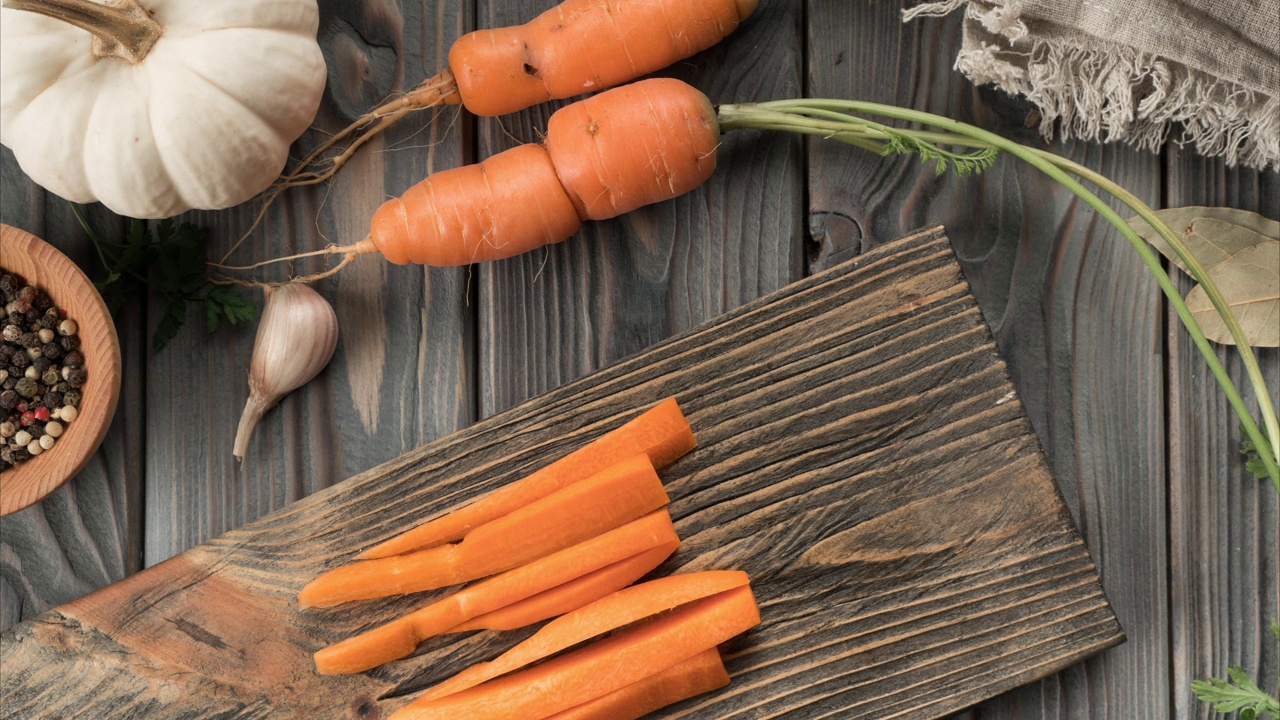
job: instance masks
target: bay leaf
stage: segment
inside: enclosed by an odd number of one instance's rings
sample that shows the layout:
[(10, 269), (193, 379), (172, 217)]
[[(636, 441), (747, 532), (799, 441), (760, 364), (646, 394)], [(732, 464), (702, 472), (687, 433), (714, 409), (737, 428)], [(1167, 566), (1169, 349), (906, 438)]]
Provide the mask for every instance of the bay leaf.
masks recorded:
[[(1256, 244), (1257, 236), (1280, 241), (1280, 223), (1253, 212), (1233, 208), (1190, 206), (1160, 210), (1154, 213), (1183, 239), (1191, 253), (1207, 268), (1215, 265), (1238, 252)], [(1138, 234), (1158, 251), (1185, 272), (1187, 268), (1173, 251), (1148, 223), (1135, 216), (1127, 222)], [(1197, 221), (1212, 221), (1196, 232), (1191, 232)]]
[[(1280, 347), (1280, 241), (1267, 241), (1238, 251), (1208, 270), (1208, 274), (1219, 288), (1250, 343), (1258, 347)], [(1235, 344), (1232, 337), (1201, 286), (1197, 285), (1186, 298), (1186, 304), (1210, 340), (1224, 344)]]

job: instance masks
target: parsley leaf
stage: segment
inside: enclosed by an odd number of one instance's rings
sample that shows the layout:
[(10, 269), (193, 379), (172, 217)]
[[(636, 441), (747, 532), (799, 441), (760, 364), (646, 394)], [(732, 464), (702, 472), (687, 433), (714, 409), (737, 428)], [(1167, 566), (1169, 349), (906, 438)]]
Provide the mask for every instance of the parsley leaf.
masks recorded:
[(187, 222), (177, 223), (172, 219), (159, 220), (149, 230), (147, 222), (130, 218), (126, 235), (121, 243), (108, 243), (89, 225), (80, 206), (72, 203), (73, 212), (93, 244), (106, 275), (95, 284), (113, 315), (129, 302), (144, 298), (150, 293), (158, 294), (164, 307), (151, 340), (154, 350), (159, 351), (176, 336), (186, 321), (190, 305), (203, 306), (207, 331), (214, 332), (223, 320), (232, 325), (256, 319), (258, 310), (249, 298), (227, 286), (210, 284), (206, 273), (205, 230)]
[[(1265, 717), (1280, 720), (1280, 700), (1262, 691), (1241, 667), (1230, 667), (1227, 672), (1228, 679), (1211, 678), (1207, 680), (1194, 681), (1191, 685), (1192, 690), (1201, 701), (1211, 704), (1216, 712), (1223, 714), (1239, 711), (1239, 720), (1254, 720)], [(1280, 642), (1280, 623), (1273, 623), (1271, 629)]]

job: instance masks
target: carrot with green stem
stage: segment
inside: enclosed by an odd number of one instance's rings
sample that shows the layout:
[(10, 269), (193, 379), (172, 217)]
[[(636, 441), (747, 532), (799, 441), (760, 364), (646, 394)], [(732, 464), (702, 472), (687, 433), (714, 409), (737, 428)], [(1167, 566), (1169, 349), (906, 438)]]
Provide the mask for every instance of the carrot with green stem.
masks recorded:
[[(379, 252), (394, 263), (456, 264), (500, 259), (565, 239), (585, 220), (613, 217), (646, 204), (680, 195), (705, 181), (714, 169), (720, 133), (741, 129), (777, 130), (834, 139), (881, 154), (913, 153), (935, 162), (940, 172), (951, 166), (961, 173), (985, 170), (1001, 152), (1019, 158), (1061, 183), (1113, 225), (1138, 253), (1181, 320), (1236, 413), (1269, 478), (1280, 492), (1280, 418), (1251, 345), (1220, 289), (1182, 240), (1143, 202), (1107, 178), (1065, 158), (1021, 145), (980, 128), (921, 111), (859, 101), (804, 99), (713, 107), (704, 95), (676, 80), (652, 79), (613, 89), (561, 109), (551, 116), (544, 145), (522, 146), (490, 158), (491, 167), (461, 168), (433, 175), (400, 198), (386, 202), (375, 216), (370, 236), (356, 245), (326, 249), (306, 255), (341, 254), (343, 266), (362, 253)], [(1259, 406), (1262, 429), (1156, 255), (1114, 209), (1075, 178), (1086, 179), (1112, 195), (1150, 225), (1174, 251), (1203, 289), (1236, 343)], [(874, 117), (917, 123), (937, 130), (893, 127), (868, 118)], [(336, 269), (306, 279), (328, 276)]]

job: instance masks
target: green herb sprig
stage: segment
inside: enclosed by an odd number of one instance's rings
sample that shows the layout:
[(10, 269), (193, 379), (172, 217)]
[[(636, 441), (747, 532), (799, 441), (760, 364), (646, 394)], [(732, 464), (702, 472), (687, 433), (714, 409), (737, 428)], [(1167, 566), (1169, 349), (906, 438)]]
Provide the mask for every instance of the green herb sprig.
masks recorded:
[(121, 243), (108, 242), (91, 227), (79, 205), (72, 204), (74, 214), (93, 244), (106, 275), (95, 284), (114, 316), (127, 302), (145, 297), (152, 290), (159, 295), (164, 307), (152, 337), (153, 349), (158, 352), (175, 337), (187, 320), (189, 305), (202, 307), (208, 332), (213, 333), (224, 321), (232, 326), (257, 319), (257, 308), (248, 298), (227, 286), (210, 284), (206, 271), (206, 230), (187, 222), (177, 223), (170, 219), (158, 221), (150, 231), (145, 221), (130, 219), (127, 235)]
[[(1229, 667), (1227, 680), (1213, 678), (1193, 682), (1191, 686), (1193, 691), (1200, 700), (1213, 705), (1215, 711), (1221, 714), (1226, 714), (1239, 711), (1239, 720), (1256, 720), (1260, 718), (1270, 718), (1274, 720), (1280, 720), (1280, 699), (1271, 696), (1259, 688), (1241, 667)], [(1272, 632), (1280, 643), (1280, 623), (1272, 623)]]

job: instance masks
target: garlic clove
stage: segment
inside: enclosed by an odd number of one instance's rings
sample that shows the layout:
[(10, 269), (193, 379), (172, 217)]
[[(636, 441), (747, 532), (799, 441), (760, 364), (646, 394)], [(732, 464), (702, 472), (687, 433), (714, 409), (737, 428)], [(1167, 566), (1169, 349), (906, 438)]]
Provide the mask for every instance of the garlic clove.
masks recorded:
[(310, 381), (327, 365), (336, 348), (338, 329), (336, 314), (330, 304), (315, 290), (301, 283), (291, 283), (266, 290), (266, 301), (255, 338), (249, 377), (250, 394), (239, 422), (233, 448), (233, 456), (243, 460), (252, 433), (261, 418), (286, 395)]

